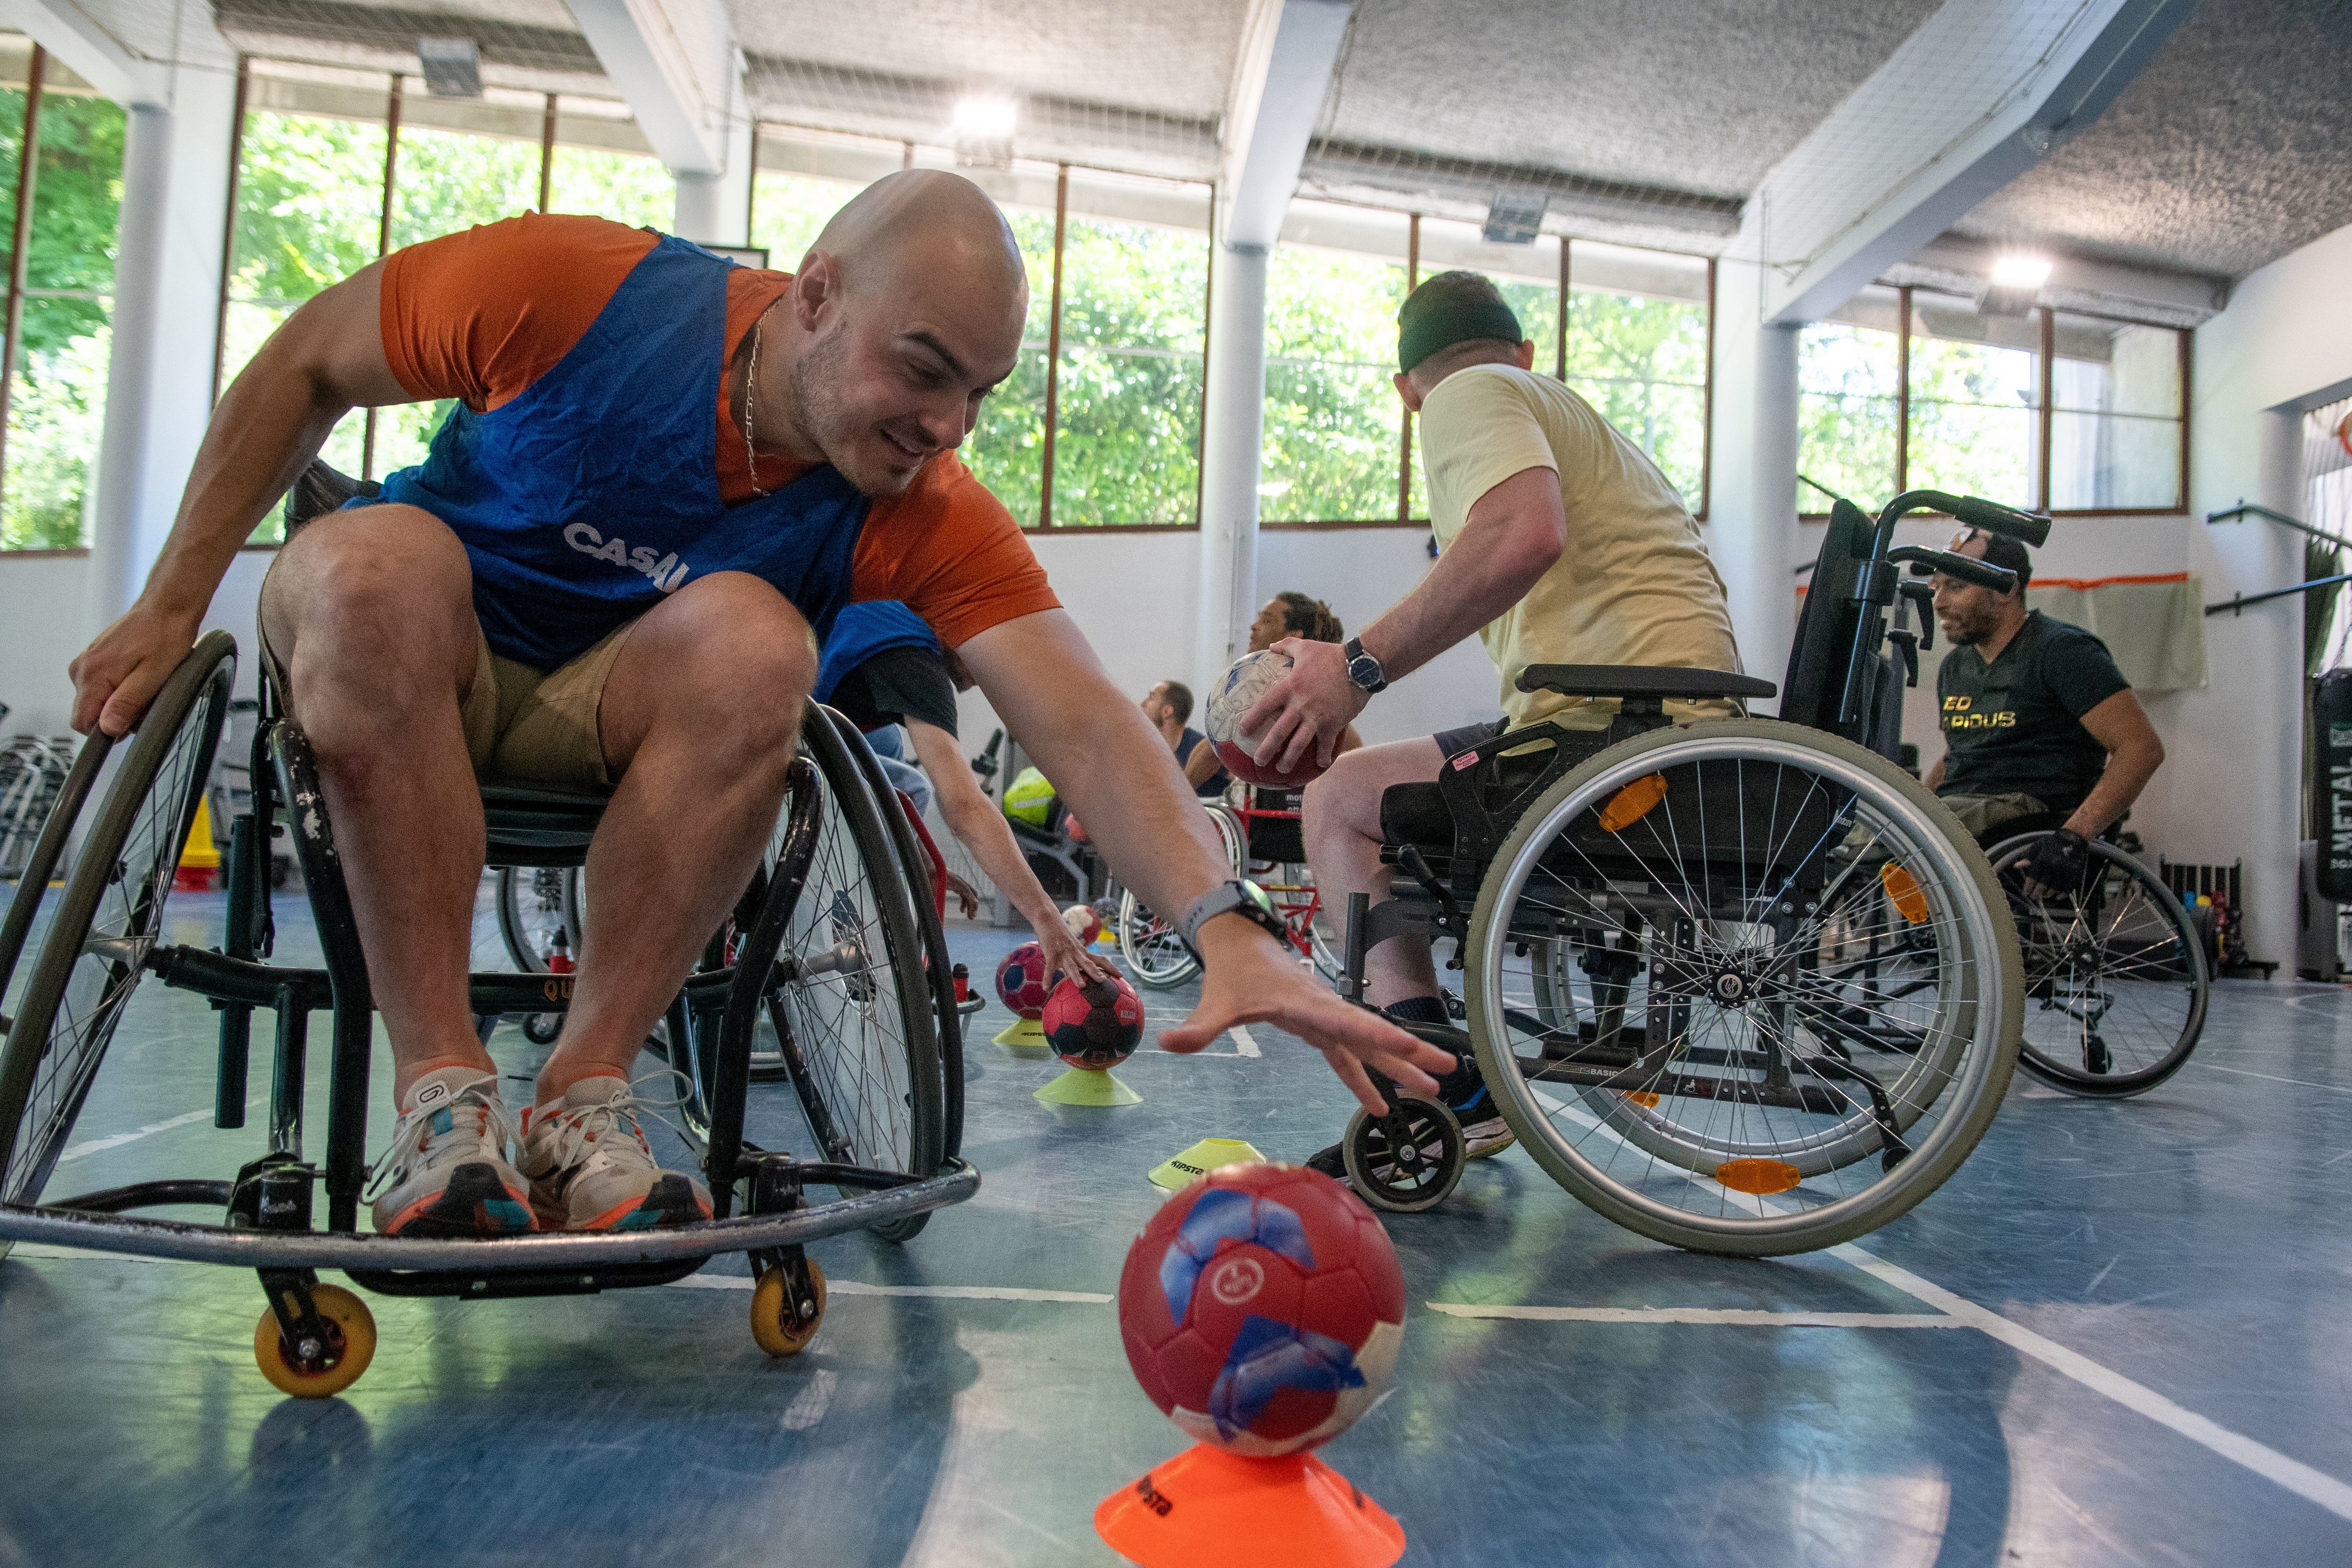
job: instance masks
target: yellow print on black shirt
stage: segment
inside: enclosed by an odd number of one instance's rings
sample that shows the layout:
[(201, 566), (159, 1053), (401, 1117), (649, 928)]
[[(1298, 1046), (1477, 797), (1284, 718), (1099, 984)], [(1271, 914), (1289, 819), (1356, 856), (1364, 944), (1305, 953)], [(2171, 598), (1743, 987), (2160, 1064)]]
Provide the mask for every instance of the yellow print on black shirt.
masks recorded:
[(1942, 727), (1947, 731), (2016, 727), (2017, 717), (2014, 710), (2002, 710), (1998, 712), (1970, 711), (1974, 699), (1965, 695), (1951, 695), (1944, 698)]

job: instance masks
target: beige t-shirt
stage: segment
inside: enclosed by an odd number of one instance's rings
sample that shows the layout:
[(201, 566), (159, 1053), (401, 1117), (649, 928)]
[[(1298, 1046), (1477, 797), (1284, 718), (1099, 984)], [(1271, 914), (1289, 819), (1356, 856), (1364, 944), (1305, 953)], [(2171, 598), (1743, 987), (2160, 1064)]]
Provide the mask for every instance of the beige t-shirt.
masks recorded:
[(1740, 671), (1724, 588), (1679, 494), (1645, 455), (1576, 394), (1557, 381), (1507, 365), (1485, 364), (1455, 372), (1428, 395), (1419, 422), (1433, 526), (1441, 550), (1452, 547), (1475, 503), (1495, 486), (1530, 468), (1549, 468), (1559, 475), (1567, 525), (1565, 551), (1516, 606), (1481, 630), (1484, 645), (1503, 676), (1501, 705), (1516, 727), (1593, 700), (1515, 689), (1514, 678), (1530, 664), (1667, 666)]

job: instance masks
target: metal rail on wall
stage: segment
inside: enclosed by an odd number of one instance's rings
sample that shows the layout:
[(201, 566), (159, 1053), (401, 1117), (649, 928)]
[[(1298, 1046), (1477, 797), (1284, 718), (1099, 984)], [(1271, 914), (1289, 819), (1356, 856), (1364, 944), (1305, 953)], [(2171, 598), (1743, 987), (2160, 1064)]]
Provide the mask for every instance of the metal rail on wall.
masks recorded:
[[(2230, 510), (2206, 514), (2207, 525), (2237, 521), (2252, 515), (2340, 549), (2352, 550), (2352, 541), (2259, 504), (2242, 502)], [(2203, 613), (2209, 617), (2226, 611), (2235, 616), (2250, 605), (2293, 595), (2298, 595), (2352, 582), (2352, 572), (2308, 579), (2296, 584), (2252, 595), (2234, 595), (2230, 600), (2206, 605)]]

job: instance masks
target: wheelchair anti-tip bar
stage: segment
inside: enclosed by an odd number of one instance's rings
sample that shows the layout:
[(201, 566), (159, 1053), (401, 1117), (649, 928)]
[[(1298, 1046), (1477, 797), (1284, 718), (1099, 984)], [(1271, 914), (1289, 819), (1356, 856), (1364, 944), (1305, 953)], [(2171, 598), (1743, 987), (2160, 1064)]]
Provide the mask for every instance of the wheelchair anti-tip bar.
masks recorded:
[(795, 1167), (803, 1180), (823, 1184), (891, 1183), (881, 1190), (778, 1214), (748, 1215), (635, 1232), (529, 1234), (498, 1238), (415, 1238), (357, 1233), (280, 1231), (142, 1218), (67, 1208), (0, 1205), (0, 1241), (31, 1242), (151, 1258), (258, 1268), (491, 1272), (602, 1268), (689, 1259), (726, 1253), (781, 1248), (915, 1215), (961, 1202), (977, 1191), (981, 1174), (966, 1162), (951, 1159), (941, 1174), (916, 1181), (894, 1173), (813, 1163)]

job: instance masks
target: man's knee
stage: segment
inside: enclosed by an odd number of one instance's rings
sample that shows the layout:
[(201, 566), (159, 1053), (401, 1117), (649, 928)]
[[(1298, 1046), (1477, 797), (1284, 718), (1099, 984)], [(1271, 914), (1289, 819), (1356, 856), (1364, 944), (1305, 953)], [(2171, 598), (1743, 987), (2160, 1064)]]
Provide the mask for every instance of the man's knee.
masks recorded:
[(730, 740), (761, 749), (788, 748), (817, 676), (818, 654), (810, 628), (796, 609), (772, 586), (745, 574), (725, 573), (689, 584), (647, 616), (646, 630), (656, 614), (664, 620), (649, 650), (664, 660), (681, 709), (690, 709), (714, 740)]
[(1308, 833), (1337, 827), (1379, 838), (1381, 801), (1387, 788), (1398, 784), (1433, 781), (1444, 759), (1434, 744), (1424, 740), (1364, 747), (1339, 757), (1323, 775), (1307, 786), (1302, 802), (1302, 827)]
[(418, 508), (393, 504), (321, 517), (306, 525), (288, 545), (265, 583), (262, 608), (273, 646), (282, 657), (292, 657), (296, 646), (308, 645), (313, 653), (348, 647), (375, 662), (463, 657), (471, 669), (471, 572), (464, 548), (446, 524)]

